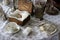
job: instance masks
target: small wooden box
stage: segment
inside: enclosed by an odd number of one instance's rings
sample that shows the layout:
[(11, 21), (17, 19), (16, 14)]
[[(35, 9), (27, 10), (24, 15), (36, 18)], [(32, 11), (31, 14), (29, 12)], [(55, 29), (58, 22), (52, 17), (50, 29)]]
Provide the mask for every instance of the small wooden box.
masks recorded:
[[(20, 19), (19, 20), (15, 18), (9, 16), (8, 19), (10, 22), (16, 22), (17, 24), (22, 26), (25, 25), (30, 20), (30, 16), (28, 12), (26, 12), (24, 13), (23, 11), (22, 14), (23, 14), (25, 18), (23, 18), (23, 16), (22, 16), (21, 20)], [(28, 13), (28, 16), (26, 16), (27, 13)], [(14, 13), (11, 13), (14, 14)], [(16, 12), (16, 11), (15, 11)], [(25, 14), (25, 15), (24, 14)], [(26, 17), (25, 16), (26, 16)]]

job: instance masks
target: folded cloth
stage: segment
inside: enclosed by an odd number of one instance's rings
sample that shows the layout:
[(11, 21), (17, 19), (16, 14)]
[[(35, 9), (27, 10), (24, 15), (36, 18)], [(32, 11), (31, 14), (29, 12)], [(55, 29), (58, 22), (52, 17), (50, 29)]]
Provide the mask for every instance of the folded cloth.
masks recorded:
[(6, 15), (10, 14), (13, 10), (14, 9), (9, 7), (9, 6), (2, 5), (0, 6), (4, 9), (3, 10), (6, 14)]
[(6, 14), (10, 8), (8, 6), (2, 5), (1, 5), (3, 9), (3, 10)]

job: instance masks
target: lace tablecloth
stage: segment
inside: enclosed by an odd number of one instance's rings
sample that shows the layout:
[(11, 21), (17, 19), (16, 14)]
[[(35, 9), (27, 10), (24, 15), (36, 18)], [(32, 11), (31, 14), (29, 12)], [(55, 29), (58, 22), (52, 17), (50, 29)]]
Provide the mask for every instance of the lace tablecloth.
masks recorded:
[[(23, 30), (27, 27), (29, 27), (33, 28), (33, 33), (31, 35), (27, 36), (22, 35), (22, 31), (17, 32), (19, 33), (13, 34), (6, 34), (3, 32), (1, 31), (4, 29), (0, 29), (0, 40), (58, 40), (58, 33), (57, 33), (54, 35), (48, 36), (46, 32), (42, 32), (39, 30), (39, 26), (37, 25), (39, 25), (43, 22), (45, 21), (43, 20), (44, 21), (40, 21), (40, 20), (33, 17), (32, 17), (30, 21), (24, 26), (21, 26)], [(8, 23), (8, 22), (7, 20), (4, 24)]]
[(44, 18), (44, 19), (49, 21), (59, 26), (58, 28), (60, 28), (60, 13), (59, 11), (59, 15), (56, 15), (52, 16), (54, 15), (49, 15), (45, 13)]

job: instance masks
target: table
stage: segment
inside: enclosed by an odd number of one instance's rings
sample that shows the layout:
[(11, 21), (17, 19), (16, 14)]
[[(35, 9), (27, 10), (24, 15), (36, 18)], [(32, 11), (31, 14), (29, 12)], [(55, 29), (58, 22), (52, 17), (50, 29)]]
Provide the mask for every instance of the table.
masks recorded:
[[(32, 17), (30, 21), (24, 26), (21, 26), (24, 31), (24, 29), (25, 27), (29, 27), (33, 28), (34, 34), (33, 32), (30, 36), (26, 36), (22, 35), (22, 32), (20, 30), (18, 33), (14, 34), (5, 34), (5, 33), (1, 31), (2, 29), (0, 31), (0, 40), (59, 40), (58, 33), (54, 34), (55, 35), (48, 36), (46, 32), (42, 32), (38, 29), (38, 25), (41, 25), (39, 24), (45, 21), (46, 20), (40, 21), (41, 20), (34, 18), (36, 17)], [(5, 22), (5, 23), (6, 24), (8, 21)]]
[[(59, 37), (58, 38), (59, 34), (57, 34), (49, 37), (49, 36), (47, 36), (47, 34), (45, 32), (41, 32), (38, 30), (38, 26), (42, 21), (39, 20), (40, 20), (33, 17), (31, 19), (25, 26), (23, 26), (23, 30), (25, 27), (32, 27), (33, 28), (33, 30), (35, 33), (33, 33), (34, 35), (31, 36), (23, 36), (21, 35), (21, 32), (18, 32), (19, 33), (13, 34), (13, 35), (5, 34), (0, 30), (0, 40), (59, 40)], [(53, 23), (56, 23), (56, 21), (54, 21), (55, 19), (52, 18), (60, 18), (59, 16), (60, 16), (60, 15), (57, 15), (53, 17), (53, 16), (50, 15), (50, 16), (46, 14), (44, 15), (44, 19), (47, 20)], [(7, 6), (6, 7), (4, 6), (4, 7), (2, 6), (5, 13), (9, 13), (9, 12), (7, 12), (9, 8), (10, 9), (10, 8)], [(4, 23), (7, 23), (8, 21)], [(7, 7), (7, 9), (5, 9)], [(58, 22), (60, 21), (57, 22), (59, 24)], [(5, 7), (5, 8), (4, 7)], [(53, 20), (52, 19), (53, 19)], [(57, 19), (58, 20), (58, 19)], [(60, 20), (60, 19), (59, 20)], [(3, 25), (3, 24), (2, 25)], [(2, 28), (2, 27), (1, 28)]]

